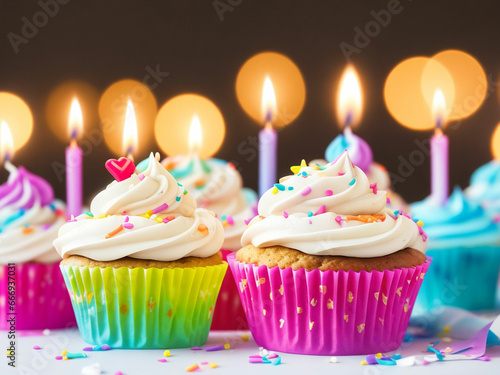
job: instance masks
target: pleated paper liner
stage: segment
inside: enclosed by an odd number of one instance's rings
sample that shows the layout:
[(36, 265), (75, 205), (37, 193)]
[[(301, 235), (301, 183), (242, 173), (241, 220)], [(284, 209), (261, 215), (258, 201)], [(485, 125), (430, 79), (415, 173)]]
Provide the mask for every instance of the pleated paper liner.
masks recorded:
[[(15, 330), (30, 330), (59, 329), (76, 326), (75, 317), (64, 281), (59, 269), (59, 263), (50, 264), (28, 263), (14, 265), (15, 273), (9, 276), (8, 265), (0, 265), (0, 330), (10, 330), (9, 318), (15, 317)], [(9, 293), (9, 281), (16, 281), (10, 284), (11, 288)], [(8, 315), (15, 312), (17, 315)], [(13, 288), (15, 283), (15, 291)]]
[(427, 262), (419, 266), (382, 272), (324, 271), (315, 270), (311, 271), (273, 268), (242, 263), (235, 260), (235, 255), (231, 254), (227, 258), (237, 285), (250, 329), (257, 344), (267, 349), (296, 354), (323, 355), (357, 355), (390, 351), (398, 348), (402, 343), (417, 294), (432, 258), (428, 258)]
[(212, 320), (215, 304), (227, 266), (225, 262), (219, 265), (203, 267), (165, 269), (147, 268), (95, 268), (61, 265), (61, 270), (69, 290), (80, 332), (85, 342), (94, 345), (108, 344), (112, 348), (146, 349), (159, 348), (182, 348), (203, 345), (206, 341)]
[(453, 306), (469, 310), (495, 309), (495, 303), (500, 265), (500, 247), (496, 246), (487, 247), (434, 249), (429, 249), (426, 253), (434, 259), (434, 265), (427, 274), (426, 278), (415, 304), (414, 314), (421, 314), (431, 309), (446, 305)]
[[(248, 330), (248, 325), (235, 281), (231, 272), (227, 272), (224, 278), (216, 305), (212, 322), (211, 330)], [(224, 260), (227, 260), (227, 255), (231, 254), (232, 252), (228, 250), (221, 250)]]

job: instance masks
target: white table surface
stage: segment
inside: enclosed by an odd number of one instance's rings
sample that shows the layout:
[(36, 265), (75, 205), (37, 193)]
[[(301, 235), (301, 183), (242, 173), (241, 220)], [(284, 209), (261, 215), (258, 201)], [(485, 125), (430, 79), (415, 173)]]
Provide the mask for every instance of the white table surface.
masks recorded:
[[(491, 358), (490, 362), (473, 360), (433, 363), (426, 366), (417, 366), (405, 368), (379, 365), (361, 366), (360, 362), (366, 357), (360, 356), (337, 357), (339, 363), (329, 363), (330, 357), (281, 354), (282, 364), (277, 366), (269, 364), (249, 364), (248, 355), (258, 354), (258, 347), (252, 339), (245, 343), (241, 338), (242, 332), (231, 331), (211, 332), (205, 347), (230, 343), (232, 349), (214, 352), (194, 351), (187, 349), (171, 349), (171, 354), (166, 363), (156, 361), (163, 357), (163, 350), (119, 350), (115, 349), (104, 352), (87, 352), (89, 358), (60, 361), (53, 358), (64, 350), (71, 352), (81, 352), (84, 347), (88, 346), (81, 338), (77, 329), (69, 330), (53, 331), (47, 336), (26, 336), (17, 338), (17, 369), (10, 369), (6, 364), (6, 360), (3, 356), (0, 368), (0, 374), (39, 374), (62, 375), (81, 374), (83, 367), (99, 362), (102, 374), (113, 375), (119, 370), (125, 375), (162, 374), (187, 374), (186, 367), (203, 361), (217, 363), (218, 367), (214, 369), (203, 365), (194, 373), (204, 373), (208, 375), (239, 374), (288, 374), (360, 374), (367, 375), (390, 374), (469, 374), (480, 373), (481, 375), (500, 374), (500, 347), (487, 348), (487, 353)], [(404, 343), (397, 352), (403, 356), (426, 355), (425, 351), (431, 339), (418, 339), (411, 343)], [(2, 348), (6, 347), (6, 332), (0, 331)], [(33, 350), (34, 345), (40, 346), (42, 350)]]

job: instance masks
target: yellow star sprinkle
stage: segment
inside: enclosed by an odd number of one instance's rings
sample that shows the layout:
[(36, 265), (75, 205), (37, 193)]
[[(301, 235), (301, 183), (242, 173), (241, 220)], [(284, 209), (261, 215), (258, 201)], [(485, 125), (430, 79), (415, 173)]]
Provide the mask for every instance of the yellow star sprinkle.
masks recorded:
[(303, 167), (307, 167), (307, 164), (305, 160), (303, 158), (299, 166), (293, 166), (290, 168), (291, 170), (294, 174), (298, 174), (301, 168)]

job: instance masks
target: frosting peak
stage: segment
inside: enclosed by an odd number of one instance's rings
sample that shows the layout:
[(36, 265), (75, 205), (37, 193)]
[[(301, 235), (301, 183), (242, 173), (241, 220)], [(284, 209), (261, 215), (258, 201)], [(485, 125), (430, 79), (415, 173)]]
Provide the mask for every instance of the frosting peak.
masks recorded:
[(346, 151), (336, 159), (337, 160), (322, 167), (317, 165), (311, 167), (307, 166), (302, 166), (296, 175), (284, 177), (275, 187), (264, 194), (259, 203), (259, 214), (263, 216), (280, 215), (285, 211), (290, 214), (302, 212), (306, 214), (311, 211), (315, 213), (320, 207), (325, 206), (325, 210), (341, 215), (354, 215), (375, 214), (384, 209), (386, 202), (386, 192), (377, 190), (376, 186), (370, 184), (367, 177), (359, 167), (353, 165)]
[(369, 169), (373, 162), (373, 154), (371, 149), (367, 142), (352, 132), (351, 128), (346, 128), (343, 134), (339, 134), (328, 146), (325, 153), (325, 159), (329, 162), (331, 162), (338, 158), (344, 151), (348, 152), (353, 163), (360, 168), (366, 173), (369, 173)]
[(142, 173), (138, 175), (134, 174), (129, 178), (120, 182), (114, 181), (103, 191), (96, 196), (92, 202), (90, 207), (91, 211), (94, 215), (121, 215), (124, 211), (129, 215), (139, 215), (144, 214), (150, 210), (161, 208), (158, 214), (175, 213), (185, 216), (190, 216), (196, 211), (196, 204), (192, 196), (186, 192), (184, 188), (178, 184), (174, 177), (165, 169), (151, 153), (147, 169)]

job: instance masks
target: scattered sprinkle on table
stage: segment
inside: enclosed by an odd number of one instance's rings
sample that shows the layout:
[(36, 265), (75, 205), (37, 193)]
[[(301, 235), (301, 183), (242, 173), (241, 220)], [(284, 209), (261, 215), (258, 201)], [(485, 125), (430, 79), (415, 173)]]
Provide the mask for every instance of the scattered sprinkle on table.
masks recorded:
[(194, 364), (190, 366), (185, 369), (186, 372), (192, 372), (198, 369), (199, 369), (199, 368), (198, 364)]
[(36, 345), (32, 348), (35, 350), (39, 350), (42, 348), (40, 346)]

